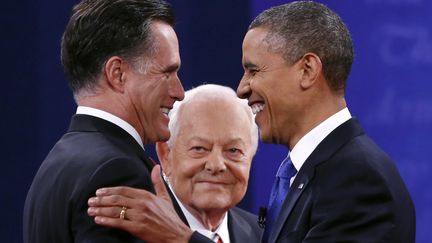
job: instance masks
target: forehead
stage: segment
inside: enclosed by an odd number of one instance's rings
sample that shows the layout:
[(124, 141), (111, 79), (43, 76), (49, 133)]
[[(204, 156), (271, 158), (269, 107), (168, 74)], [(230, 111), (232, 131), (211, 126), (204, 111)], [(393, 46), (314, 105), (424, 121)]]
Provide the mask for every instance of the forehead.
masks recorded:
[(251, 130), (252, 123), (245, 108), (245, 107), (239, 105), (235, 99), (213, 98), (207, 99), (204, 97), (200, 97), (189, 103), (185, 104), (179, 114), (179, 130), (178, 139), (185, 139), (198, 136), (205, 139), (216, 141), (243, 140), (247, 142), (251, 142)]
[(155, 47), (157, 51), (154, 56), (155, 59), (166, 59), (170, 61), (175, 63), (180, 61), (179, 53), (179, 49), (177, 36), (173, 28), (168, 24), (164, 22), (160, 21), (153, 21), (151, 24), (151, 28), (152, 34), (154, 39)]
[(259, 27), (258, 28), (254, 28), (250, 30), (247, 32), (243, 41), (243, 51), (254, 51), (264, 49), (268, 49), (268, 43), (266, 42), (266, 38), (269, 30)]
[(155, 20), (157, 21), (152, 21), (150, 25), (150, 28), (154, 37), (159, 39), (162, 40), (177, 40), (177, 37), (175, 32), (173, 28), (168, 24), (162, 21), (161, 21)]
[(243, 48), (242, 46), (243, 54), (243, 65), (247, 68), (250, 66), (268, 66), (279, 65), (285, 63), (285, 61), (283, 57), (279, 51), (274, 51), (277, 49), (274, 45), (280, 45), (273, 41), (268, 36), (269, 32), (267, 29), (260, 27), (249, 30), (246, 34), (243, 43)]

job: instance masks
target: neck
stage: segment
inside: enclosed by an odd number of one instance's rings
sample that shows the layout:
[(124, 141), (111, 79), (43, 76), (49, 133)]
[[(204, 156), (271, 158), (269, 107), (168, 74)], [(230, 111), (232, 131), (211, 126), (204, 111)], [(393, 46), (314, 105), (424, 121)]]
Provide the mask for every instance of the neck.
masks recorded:
[(292, 135), (289, 141), (288, 147), (291, 151), (299, 140), (310, 131), (324, 121), (333, 115), (346, 107), (346, 100), (342, 97), (338, 97), (336, 98), (334, 97), (330, 99), (324, 99), (317, 102), (312, 106), (306, 109), (305, 115), (297, 125), (296, 133)]
[(135, 113), (129, 111), (130, 107), (118, 97), (107, 93), (103, 94), (98, 94), (90, 96), (80, 97), (76, 97), (76, 101), (79, 106), (85, 106), (102, 110), (112, 114), (122, 119), (127, 122), (136, 129), (142, 140), (145, 143), (144, 135), (142, 127), (138, 125), (138, 119), (130, 115)]
[(208, 230), (209, 230), (213, 232), (217, 229), (222, 222), (227, 211), (228, 210), (222, 209), (214, 209), (198, 210), (194, 208), (187, 205), (185, 205), (185, 206), (190, 213)]

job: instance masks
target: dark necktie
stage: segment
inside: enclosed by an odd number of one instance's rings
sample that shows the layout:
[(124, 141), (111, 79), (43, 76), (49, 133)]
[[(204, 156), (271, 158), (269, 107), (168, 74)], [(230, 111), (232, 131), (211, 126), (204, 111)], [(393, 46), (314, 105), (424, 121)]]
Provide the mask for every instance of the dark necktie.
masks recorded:
[(277, 173), (276, 178), (274, 182), (270, 196), (269, 203), (264, 232), (263, 238), (263, 242), (267, 242), (274, 223), (283, 203), (288, 192), (290, 188), (290, 180), (297, 172), (293, 165), (289, 155), (282, 163)]

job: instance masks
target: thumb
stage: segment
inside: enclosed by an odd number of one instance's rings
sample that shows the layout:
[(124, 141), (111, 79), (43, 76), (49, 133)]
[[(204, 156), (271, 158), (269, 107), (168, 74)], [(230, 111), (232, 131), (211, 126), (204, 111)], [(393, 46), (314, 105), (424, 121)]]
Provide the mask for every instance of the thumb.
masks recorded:
[(161, 173), (161, 169), (160, 165), (155, 165), (152, 170), (151, 177), (156, 193), (157, 196), (162, 198), (170, 202), (171, 202), (171, 200), (169, 195), (162, 178)]

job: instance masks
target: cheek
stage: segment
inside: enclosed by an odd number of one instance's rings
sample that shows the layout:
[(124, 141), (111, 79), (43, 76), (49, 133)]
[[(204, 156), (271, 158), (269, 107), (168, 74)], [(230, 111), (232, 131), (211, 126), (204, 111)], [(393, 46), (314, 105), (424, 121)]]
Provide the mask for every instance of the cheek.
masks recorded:
[(237, 162), (234, 166), (231, 166), (231, 172), (237, 181), (242, 182), (247, 181), (249, 176), (250, 166), (250, 164), (245, 162), (240, 162), (242, 163)]
[(183, 201), (189, 201), (192, 199), (194, 191), (194, 186), (193, 182), (195, 174), (199, 173), (200, 169), (200, 165), (194, 165), (193, 161), (189, 160), (185, 163), (180, 162), (180, 160), (172, 160), (179, 162), (176, 164), (174, 164), (170, 178), (171, 183), (175, 191), (177, 196)]
[(132, 87), (135, 89), (131, 92), (134, 92), (136, 96), (140, 99), (144, 106), (157, 108), (161, 105), (163, 100), (169, 98), (167, 90), (166, 84), (167, 83), (162, 80), (151, 80), (146, 83), (141, 84), (139, 87)]
[(192, 200), (192, 189), (193, 187), (191, 178), (183, 176), (181, 177), (177, 176), (177, 177), (170, 178), (170, 181), (173, 188), (177, 197), (183, 202), (187, 204)]
[(231, 171), (232, 176), (235, 183), (233, 187), (233, 192), (231, 193), (237, 197), (243, 197), (247, 189), (249, 176), (250, 169), (250, 165), (245, 163), (246, 164), (238, 164), (234, 166), (232, 166)]

